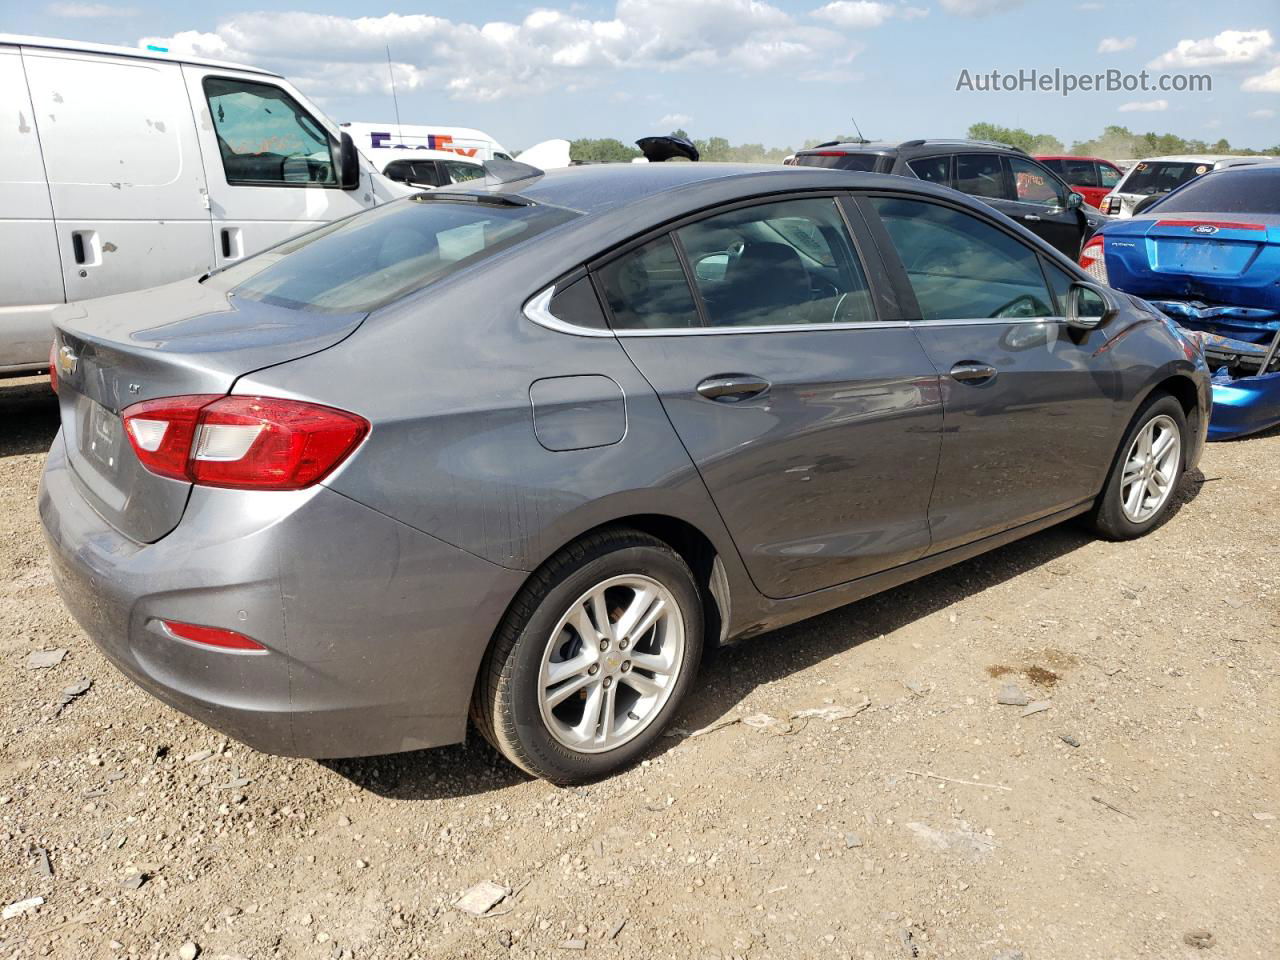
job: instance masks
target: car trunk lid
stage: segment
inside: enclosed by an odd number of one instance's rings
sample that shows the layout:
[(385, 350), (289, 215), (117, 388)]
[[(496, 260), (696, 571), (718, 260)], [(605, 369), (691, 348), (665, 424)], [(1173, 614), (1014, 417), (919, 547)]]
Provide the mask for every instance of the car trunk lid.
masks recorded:
[(182, 517), (191, 484), (152, 474), (141, 465), (125, 433), (120, 413), (135, 402), (180, 395), (225, 395), (242, 375), (328, 348), (352, 333), (366, 315), (311, 312), (230, 296), (227, 284), (216, 275), (204, 281), (188, 280), (144, 291), (70, 305), (55, 314), (55, 350), (63, 440), (78, 486), (97, 512), (116, 529), (137, 542), (154, 542), (169, 533)]

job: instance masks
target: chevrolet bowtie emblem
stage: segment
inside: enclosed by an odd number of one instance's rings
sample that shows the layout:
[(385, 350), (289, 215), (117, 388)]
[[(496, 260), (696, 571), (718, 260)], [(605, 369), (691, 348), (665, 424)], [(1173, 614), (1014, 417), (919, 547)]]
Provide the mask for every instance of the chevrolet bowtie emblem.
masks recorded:
[(57, 364), (60, 375), (70, 376), (75, 374), (78, 366), (78, 358), (74, 351), (68, 346), (64, 345), (60, 347), (57, 356)]

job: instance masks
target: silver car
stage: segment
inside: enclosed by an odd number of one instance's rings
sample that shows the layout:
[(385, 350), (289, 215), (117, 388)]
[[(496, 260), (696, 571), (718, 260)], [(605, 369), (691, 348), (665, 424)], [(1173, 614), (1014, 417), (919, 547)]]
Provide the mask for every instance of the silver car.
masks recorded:
[(704, 646), (771, 629), (859, 599), (1079, 515), (1107, 538), (1139, 537), (1167, 516), (1180, 475), (1201, 456), (1210, 390), (1201, 353), (1143, 302), (1093, 284), (1079, 267), (988, 206), (923, 181), (818, 169), (690, 164), (602, 165), (547, 173), (498, 162), (488, 180), (426, 193), (326, 226), (214, 275), (69, 308), (57, 320), (53, 360), (63, 424), (48, 459), (39, 500), (60, 593), (86, 631), (121, 670), (161, 700), (263, 751), (332, 758), (460, 742), (469, 722), (525, 771), (565, 784), (600, 776), (643, 755), (690, 691)]

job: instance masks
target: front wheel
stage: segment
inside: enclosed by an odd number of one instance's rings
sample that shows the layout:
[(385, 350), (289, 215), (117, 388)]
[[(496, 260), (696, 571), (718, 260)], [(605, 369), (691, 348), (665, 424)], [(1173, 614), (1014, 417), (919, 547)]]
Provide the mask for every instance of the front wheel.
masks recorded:
[(1126, 434), (1103, 491), (1095, 504), (1090, 521), (1099, 534), (1113, 540), (1132, 539), (1143, 535), (1156, 526), (1167, 515), (1184, 469), (1187, 426), (1185, 415), (1179, 402), (1168, 394), (1156, 394), (1143, 404)]
[(533, 575), (512, 605), (483, 663), (471, 713), (480, 732), (508, 759), (531, 774), (562, 784), (591, 780), (621, 768), (637, 759), (658, 737), (692, 683), (703, 647), (703, 615), (695, 579), (682, 558), (663, 542), (637, 530), (613, 530), (589, 535), (561, 551)]

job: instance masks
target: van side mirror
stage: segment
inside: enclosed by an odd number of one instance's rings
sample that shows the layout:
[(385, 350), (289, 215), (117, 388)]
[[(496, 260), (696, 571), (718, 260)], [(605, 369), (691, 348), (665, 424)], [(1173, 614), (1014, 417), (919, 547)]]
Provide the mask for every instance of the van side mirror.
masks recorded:
[(353, 190), (359, 187), (360, 179), (360, 171), (359, 156), (350, 133), (343, 131), (340, 138), (338, 162), (338, 176), (340, 187), (344, 190)]
[(1098, 285), (1082, 281), (1074, 281), (1070, 287), (1067, 299), (1066, 319), (1068, 326), (1078, 329), (1089, 330), (1097, 328), (1117, 315), (1118, 309), (1111, 293), (1106, 289)]

